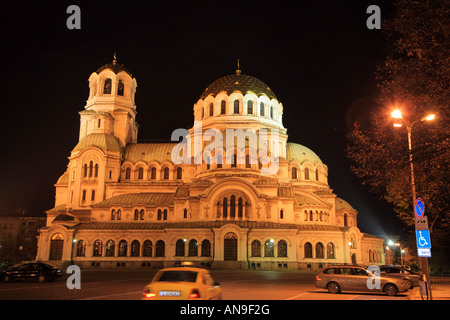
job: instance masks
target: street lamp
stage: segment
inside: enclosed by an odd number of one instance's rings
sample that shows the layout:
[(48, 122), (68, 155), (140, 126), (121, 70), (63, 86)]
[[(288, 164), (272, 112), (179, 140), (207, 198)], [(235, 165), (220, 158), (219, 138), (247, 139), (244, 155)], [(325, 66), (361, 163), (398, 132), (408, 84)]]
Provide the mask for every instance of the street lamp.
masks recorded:
[[(399, 121), (403, 122), (403, 124), (398, 122), (394, 123), (394, 127), (401, 127), (404, 123), (407, 129), (408, 139), (409, 157), (411, 178), (411, 182), (413, 203), (413, 209), (416, 199), (416, 192), (414, 175), (414, 171), (412, 153), (412, 146), (411, 137), (412, 127), (416, 124), (420, 123), (424, 121), (430, 121), (435, 119), (435, 114), (430, 114), (411, 123), (410, 123), (404, 119), (400, 110), (396, 109), (391, 113), (391, 116)], [(419, 264), (421, 273), (423, 276), (425, 271), (426, 282), (429, 289), (430, 296), (430, 300), (432, 299), (430, 281), (429, 276), (428, 259), (425, 257), (419, 257)], [(414, 218), (417, 220), (417, 217)]]

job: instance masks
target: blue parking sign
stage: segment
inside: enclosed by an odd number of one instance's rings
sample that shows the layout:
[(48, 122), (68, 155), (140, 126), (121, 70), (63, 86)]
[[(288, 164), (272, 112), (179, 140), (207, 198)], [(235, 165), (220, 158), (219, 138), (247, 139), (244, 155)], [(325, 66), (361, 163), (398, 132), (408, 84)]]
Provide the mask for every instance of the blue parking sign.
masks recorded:
[(417, 248), (420, 249), (430, 249), (431, 247), (430, 235), (429, 230), (416, 230), (416, 236)]

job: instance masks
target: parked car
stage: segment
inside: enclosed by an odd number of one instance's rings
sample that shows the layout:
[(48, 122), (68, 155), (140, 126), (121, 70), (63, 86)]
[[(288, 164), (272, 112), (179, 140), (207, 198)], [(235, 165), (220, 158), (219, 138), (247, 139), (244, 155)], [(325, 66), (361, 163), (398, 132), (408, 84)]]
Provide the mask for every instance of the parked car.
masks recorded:
[(37, 262), (35, 263), (26, 263), (21, 265), (17, 265), (4, 271), (0, 272), (0, 279), (6, 282), (13, 280), (30, 280), (34, 279), (39, 282), (52, 281), (62, 276), (62, 271), (58, 267), (45, 263)]
[(402, 279), (408, 282), (409, 286), (410, 290), (411, 289), (415, 286), (419, 286), (420, 275), (417, 273), (407, 270), (402, 267), (385, 265), (386, 266), (380, 266), (381, 275), (384, 276), (394, 277), (398, 279)]
[[(398, 293), (407, 291), (409, 287), (409, 283), (404, 280), (391, 277), (380, 276), (376, 276), (363, 267), (355, 266), (343, 265), (341, 266), (330, 266), (320, 269), (316, 274), (316, 287), (326, 289), (331, 293), (339, 293), (343, 291), (377, 292), (383, 292), (387, 295), (392, 296)], [(375, 284), (378, 280), (380, 285), (369, 287), (368, 282), (370, 276), (374, 277), (370, 281)]]
[(220, 300), (222, 291), (221, 287), (213, 279), (210, 273), (207, 269), (192, 267), (174, 267), (172, 268), (166, 268), (157, 272), (151, 283), (144, 288), (143, 295), (143, 300), (174, 300), (181, 299), (185, 300), (189, 299), (202, 300)]

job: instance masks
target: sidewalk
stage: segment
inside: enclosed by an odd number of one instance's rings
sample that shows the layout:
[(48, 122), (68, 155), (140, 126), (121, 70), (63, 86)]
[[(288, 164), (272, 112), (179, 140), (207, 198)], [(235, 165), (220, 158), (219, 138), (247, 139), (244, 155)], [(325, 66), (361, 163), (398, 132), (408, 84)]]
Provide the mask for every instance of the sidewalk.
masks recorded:
[[(433, 300), (450, 300), (450, 282), (448, 281), (439, 281), (438, 279), (437, 283), (432, 277), (431, 281), (432, 281), (431, 285), (432, 297)], [(419, 287), (414, 287), (409, 295), (409, 300), (422, 300), (420, 293)], [(424, 295), (423, 300), (425, 300), (428, 298)]]

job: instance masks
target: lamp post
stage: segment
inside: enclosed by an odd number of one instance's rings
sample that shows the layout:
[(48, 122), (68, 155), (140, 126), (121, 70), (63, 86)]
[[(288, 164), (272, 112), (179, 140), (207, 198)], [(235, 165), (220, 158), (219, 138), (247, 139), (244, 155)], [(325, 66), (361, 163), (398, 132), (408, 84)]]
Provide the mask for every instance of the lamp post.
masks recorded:
[[(431, 114), (427, 116), (413, 122), (409, 124), (402, 116), (401, 111), (397, 109), (391, 113), (392, 117), (404, 123), (406, 127), (407, 131), (408, 139), (409, 157), (410, 167), (411, 181), (413, 204), (413, 209), (415, 204), (416, 198), (416, 189), (415, 185), (414, 172), (412, 152), (412, 127), (416, 124), (420, 123), (424, 121), (430, 121), (435, 119), (435, 115)], [(431, 286), (430, 277), (429, 273), (428, 260), (426, 257), (419, 257), (419, 263), (420, 271), (422, 278), (424, 275), (426, 280), (430, 298), (432, 301)], [(402, 127), (402, 123), (394, 123), (394, 127)], [(416, 221), (419, 219), (414, 215)]]

